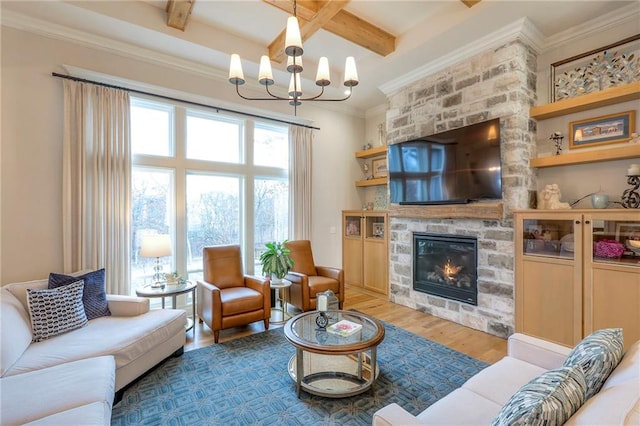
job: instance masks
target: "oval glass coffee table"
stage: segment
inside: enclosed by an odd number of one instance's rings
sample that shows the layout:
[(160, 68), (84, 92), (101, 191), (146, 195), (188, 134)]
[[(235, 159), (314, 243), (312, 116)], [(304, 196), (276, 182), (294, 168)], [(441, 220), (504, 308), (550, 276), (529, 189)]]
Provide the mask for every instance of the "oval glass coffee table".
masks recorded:
[[(284, 327), (285, 338), (297, 349), (288, 364), (289, 375), (296, 384), (296, 393), (299, 398), (301, 389), (315, 395), (336, 398), (352, 396), (368, 390), (374, 391), (374, 385), (379, 373), (376, 355), (377, 347), (384, 339), (385, 331), (382, 323), (364, 314), (351, 311), (328, 311), (329, 323), (327, 329), (319, 328), (315, 321), (319, 311), (310, 311), (298, 315), (289, 320)], [(362, 326), (359, 330), (347, 336), (332, 333), (326, 330), (332, 325), (341, 320), (346, 320)]]

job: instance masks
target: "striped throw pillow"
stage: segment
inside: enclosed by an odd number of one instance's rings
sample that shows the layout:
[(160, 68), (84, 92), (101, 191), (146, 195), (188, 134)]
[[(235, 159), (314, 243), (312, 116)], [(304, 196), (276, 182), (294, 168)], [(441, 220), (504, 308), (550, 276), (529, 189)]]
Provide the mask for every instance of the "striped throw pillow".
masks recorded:
[(580, 367), (562, 367), (556, 370), (549, 370), (531, 381), (516, 392), (503, 407), (491, 426), (536, 425), (560, 425), (564, 423), (578, 410), (585, 400), (586, 384), (584, 375)]
[(623, 333), (621, 328), (599, 329), (583, 339), (570, 353), (562, 366), (580, 366), (584, 373), (587, 385), (586, 400), (597, 394), (606, 380), (621, 360), (623, 355)]

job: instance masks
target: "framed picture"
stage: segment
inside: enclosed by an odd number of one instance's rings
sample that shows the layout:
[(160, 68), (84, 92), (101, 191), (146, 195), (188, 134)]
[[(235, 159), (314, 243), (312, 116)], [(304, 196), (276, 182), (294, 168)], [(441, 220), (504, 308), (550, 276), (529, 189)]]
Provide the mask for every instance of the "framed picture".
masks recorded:
[(379, 238), (383, 238), (384, 236), (384, 226), (385, 224), (380, 222), (376, 222), (372, 224), (372, 232), (373, 236)]
[(616, 143), (631, 141), (631, 135), (635, 130), (635, 110), (571, 122), (569, 125), (569, 149), (573, 149)]
[(636, 239), (640, 238), (640, 223), (616, 223), (616, 240), (624, 244), (628, 239)]
[(380, 178), (387, 177), (388, 173), (387, 167), (387, 163), (386, 158), (378, 158), (380, 159), (376, 159), (372, 160), (372, 172), (373, 178)]

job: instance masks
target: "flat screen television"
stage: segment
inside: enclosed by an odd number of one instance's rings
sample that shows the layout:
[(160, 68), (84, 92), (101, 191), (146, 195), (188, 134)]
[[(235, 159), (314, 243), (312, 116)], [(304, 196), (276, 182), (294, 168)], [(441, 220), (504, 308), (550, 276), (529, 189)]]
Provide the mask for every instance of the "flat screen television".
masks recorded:
[(436, 134), (389, 145), (388, 150), (388, 163), (390, 194), (390, 202), (405, 205), (458, 204), (487, 199), (502, 199), (500, 137), (500, 123), (498, 118), (488, 121)]

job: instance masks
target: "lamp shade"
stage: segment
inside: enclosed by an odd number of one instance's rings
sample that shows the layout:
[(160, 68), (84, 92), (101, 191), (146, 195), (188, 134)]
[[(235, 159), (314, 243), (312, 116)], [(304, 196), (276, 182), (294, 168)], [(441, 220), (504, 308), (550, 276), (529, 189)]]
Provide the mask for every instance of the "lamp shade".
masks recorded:
[(171, 241), (169, 234), (152, 234), (150, 235), (144, 235), (142, 238), (140, 254), (141, 257), (151, 258), (155, 258), (169, 256), (172, 254)]
[(298, 21), (296, 17), (292, 16), (288, 18), (285, 36), (285, 53), (289, 56), (300, 56), (303, 54), (303, 50), (300, 30)]
[(229, 74), (229, 80), (232, 84), (236, 84), (241, 85), (245, 83), (244, 76), (242, 68), (240, 56), (237, 54), (232, 54), (231, 56)]
[(316, 78), (316, 85), (321, 86), (326, 86), (330, 84), (330, 74), (329, 65), (327, 57), (321, 57), (319, 61)]
[(344, 80), (344, 85), (348, 87), (352, 87), (358, 85), (359, 81), (354, 57), (346, 57)]
[(259, 83), (265, 85), (270, 85), (274, 84), (274, 81), (270, 61), (268, 55), (263, 55), (261, 58), (259, 72)]

